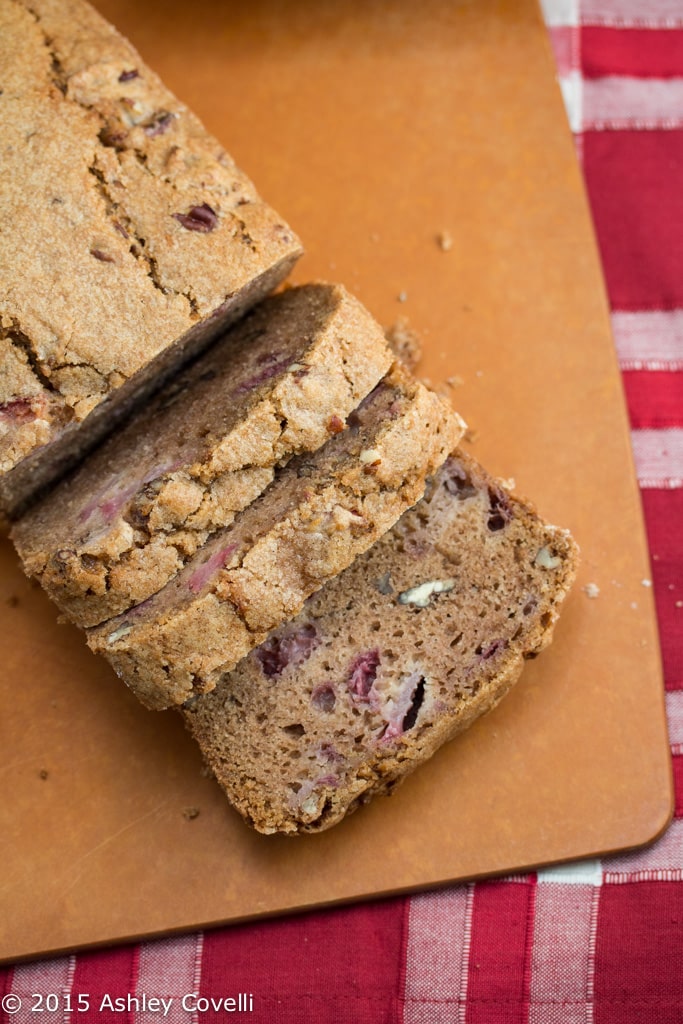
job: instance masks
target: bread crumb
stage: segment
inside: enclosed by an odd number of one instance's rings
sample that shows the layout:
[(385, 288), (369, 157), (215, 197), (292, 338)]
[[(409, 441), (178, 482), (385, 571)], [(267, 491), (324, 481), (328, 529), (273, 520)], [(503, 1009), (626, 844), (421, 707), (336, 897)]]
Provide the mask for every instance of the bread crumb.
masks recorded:
[(200, 809), (196, 807), (190, 807), (183, 810), (183, 816), (186, 820), (190, 821), (196, 819), (200, 813)]
[(459, 375), (453, 375), (446, 378), (445, 382), (448, 387), (452, 388), (459, 387), (464, 385), (464, 379)]
[(407, 301), (407, 293), (403, 290), (401, 290), (398, 295), (397, 297), (397, 301), (401, 303), (403, 303)]
[(683, 601), (679, 600), (675, 602), (675, 607), (679, 608), (683, 608)]
[(47, 779), (49, 775), (48, 771), (44, 768), (39, 771), (39, 777), (42, 781)]
[(406, 317), (400, 316), (384, 331), (386, 339), (395, 355), (412, 371), (422, 358), (422, 344), (419, 336), (410, 326)]
[(589, 598), (597, 598), (600, 592), (599, 587), (595, 583), (591, 582), (583, 586), (583, 590)]
[(449, 231), (443, 230), (436, 234), (436, 240), (439, 247), (443, 252), (447, 252), (451, 250), (453, 246), (453, 239)]
[(649, 579), (644, 579), (642, 580), (641, 581), (641, 585), (648, 588), (652, 586), (652, 581)]

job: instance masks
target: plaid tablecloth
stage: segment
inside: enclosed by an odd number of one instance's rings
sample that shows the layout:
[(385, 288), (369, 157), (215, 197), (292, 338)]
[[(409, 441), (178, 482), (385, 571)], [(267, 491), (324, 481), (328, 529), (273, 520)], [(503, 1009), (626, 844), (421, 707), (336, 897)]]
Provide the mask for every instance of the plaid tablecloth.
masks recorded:
[(675, 820), (663, 838), (645, 851), (545, 870), (532, 875), (459, 886), (442, 891), (68, 957), (0, 970), (1, 1021), (193, 1022), (245, 1019), (276, 1024), (443, 1024), (447, 1022), (569, 1024), (576, 1022), (673, 1024), (683, 1021), (683, 3), (679, 0), (545, 0), (545, 12), (570, 121), (589, 192), (611, 303), (613, 328), (629, 408), (634, 452), (647, 524), (662, 645), (672, 757), (677, 790)]

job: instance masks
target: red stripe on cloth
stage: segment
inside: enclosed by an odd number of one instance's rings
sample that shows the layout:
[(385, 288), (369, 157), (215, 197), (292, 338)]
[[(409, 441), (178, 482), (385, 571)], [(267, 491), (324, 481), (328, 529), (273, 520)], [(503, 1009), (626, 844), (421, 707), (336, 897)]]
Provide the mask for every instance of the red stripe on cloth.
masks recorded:
[(583, 163), (612, 309), (624, 310), (672, 309), (683, 305), (683, 189), (679, 186), (683, 164), (683, 131), (618, 131), (586, 132), (584, 138)]
[[(71, 1004), (74, 1008), (73, 1020), (83, 1020), (87, 1017), (101, 1024), (135, 1024), (135, 1002), (136, 992), (139, 946), (128, 946), (105, 951), (90, 952), (79, 954), (76, 963), (71, 991)], [(89, 1009), (87, 1015), (74, 1012), (79, 1005), (79, 993), (88, 997)], [(122, 1001), (117, 1008), (116, 1000)]]
[[(349, 908), (343, 908), (224, 929), (205, 935), (199, 996), (204, 998), (237, 997), (240, 992), (253, 995), (253, 1009), (248, 1018), (256, 1024), (330, 1024), (398, 1024), (402, 1020), (403, 968), (407, 930), (408, 899), (395, 899)], [(218, 1024), (229, 1017), (210, 1006), (200, 1016), (202, 1024)]]
[[(7, 968), (0, 968), (0, 1000), (11, 991), (12, 980), (13, 976), (13, 967)], [(11, 1020), (11, 1016), (0, 1009), (0, 1020), (1, 1024), (7, 1021)]]
[(678, 754), (672, 758), (674, 784), (675, 798), (675, 806), (674, 811), (675, 817), (679, 818), (683, 817), (683, 754)]
[(683, 885), (676, 882), (657, 881), (603, 886), (600, 900), (596, 941), (594, 993), (594, 1024), (628, 1024), (639, 1021), (661, 1024), (679, 1024), (683, 1018), (683, 971), (681, 967), (681, 937), (683, 933)]
[(683, 372), (657, 371), (624, 371), (623, 378), (631, 424), (635, 428), (662, 428), (683, 426)]
[(534, 877), (522, 882), (488, 882), (478, 884), (475, 889), (467, 987), (466, 1024), (526, 1024), (529, 1008), (531, 960), (536, 882)]
[(665, 78), (683, 76), (683, 31), (668, 29), (621, 29), (587, 26), (581, 30), (581, 50), (583, 74), (587, 77), (598, 77), (612, 75)]
[(641, 494), (651, 557), (651, 564), (666, 688), (670, 690), (683, 689), (683, 604), (677, 604), (683, 601), (683, 514), (683, 488), (667, 490), (642, 490)]

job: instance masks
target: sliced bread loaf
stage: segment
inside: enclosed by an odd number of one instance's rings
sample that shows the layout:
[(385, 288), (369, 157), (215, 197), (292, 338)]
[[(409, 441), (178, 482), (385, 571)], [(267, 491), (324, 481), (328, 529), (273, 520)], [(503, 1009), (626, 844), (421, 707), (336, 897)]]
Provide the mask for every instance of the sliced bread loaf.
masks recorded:
[(211, 690), (222, 672), (234, 666), (251, 648), (262, 642), (271, 629), (298, 614), (306, 598), (363, 552), (423, 495), (426, 477), (438, 468), (463, 432), (464, 424), (441, 399), (409, 376), (397, 365), (350, 416), (347, 427), (312, 455), (298, 456), (281, 469), (266, 492), (234, 518), (232, 525), (212, 536), (168, 585), (141, 605), (88, 631), (88, 642), (93, 650), (104, 653), (122, 678), (148, 707), (159, 708), (182, 703), (195, 693)]
[(294, 454), (317, 449), (331, 436), (343, 430), (348, 416), (387, 372), (393, 359), (378, 324), (341, 286), (316, 284), (292, 288), (265, 300), (189, 368), (174, 379), (139, 413), (16, 523), (11, 535), (28, 574), (36, 577), (66, 615), (78, 625), (89, 627), (122, 613), (162, 588), (215, 530), (224, 527), (271, 483), (276, 466)]
[(296, 237), (193, 114), (169, 92), (126, 40), (83, 0), (7, 0), (0, 5), (0, 40), (2, 145), (0, 149), (0, 279), (4, 283), (0, 300), (0, 516), (12, 518), (130, 411), (131, 406), (284, 278), (302, 250)]
[(574, 578), (578, 551), (568, 532), (543, 522), (529, 505), (516, 498), (461, 451), (456, 451), (429, 483), (424, 499), (358, 560), (308, 600), (298, 619), (281, 627), (220, 680), (212, 693), (192, 698), (183, 709), (184, 718), (222, 788), (245, 820), (263, 833), (315, 832), (329, 827), (376, 794), (389, 792), (395, 784), (502, 698), (518, 677), (524, 663), (549, 643), (559, 610)]

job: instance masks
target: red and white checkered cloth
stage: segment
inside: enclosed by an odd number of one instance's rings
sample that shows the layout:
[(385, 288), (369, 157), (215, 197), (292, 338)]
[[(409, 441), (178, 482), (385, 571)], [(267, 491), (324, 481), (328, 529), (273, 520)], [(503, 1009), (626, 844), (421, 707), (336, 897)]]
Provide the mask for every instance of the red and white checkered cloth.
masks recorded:
[[(0, 993), (20, 996), (24, 1007), (12, 1016), (0, 1010), (0, 1021), (185, 1022), (249, 1019), (270, 1024), (497, 1024), (632, 1024), (681, 1024), (683, 1017), (683, 0), (545, 0), (545, 13), (557, 60), (559, 77), (590, 196), (612, 308), (612, 321), (631, 419), (633, 445), (647, 524), (662, 644), (672, 756), (677, 789), (676, 818), (665, 836), (647, 851), (540, 871), (533, 875), (452, 887), (443, 891), (220, 930), (0, 970)], [(212, 1008), (211, 1001), (240, 994), (254, 997), (250, 1013)], [(32, 993), (62, 993), (59, 1011), (30, 1012), (39, 1000)], [(168, 1013), (143, 1007), (142, 996), (174, 1000)], [(115, 1008), (99, 1010), (105, 995)]]

